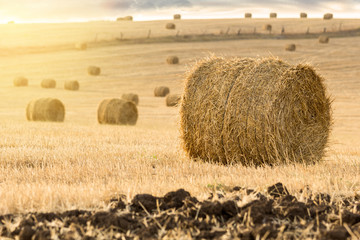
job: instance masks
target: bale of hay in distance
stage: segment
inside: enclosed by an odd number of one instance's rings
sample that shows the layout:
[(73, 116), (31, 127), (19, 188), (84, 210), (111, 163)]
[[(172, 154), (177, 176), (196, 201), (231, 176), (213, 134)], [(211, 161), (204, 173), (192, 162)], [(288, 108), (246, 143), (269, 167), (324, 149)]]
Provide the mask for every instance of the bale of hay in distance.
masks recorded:
[(180, 20), (181, 19), (181, 15), (179, 14), (174, 14), (173, 17), (174, 20)]
[(177, 94), (168, 94), (166, 97), (166, 106), (171, 107), (176, 106), (180, 103), (181, 99), (181, 95)]
[(14, 86), (18, 87), (21, 86), (28, 86), (28, 79), (24, 77), (20, 76), (21, 77), (16, 77), (13, 81)]
[(324, 14), (323, 18), (324, 20), (328, 20), (333, 19), (333, 14), (331, 13), (328, 13)]
[(276, 13), (272, 12), (274, 13), (270, 13), (270, 18), (277, 18), (277, 13)]
[(321, 37), (320, 35), (318, 39), (319, 43), (328, 43), (329, 41), (329, 37), (325, 35), (321, 35)]
[(245, 13), (245, 18), (252, 18), (252, 13)]
[(79, 83), (78, 81), (68, 80), (70, 81), (65, 81), (64, 85), (64, 89), (68, 90), (72, 90), (75, 91), (79, 90)]
[(32, 121), (49, 121), (60, 122), (64, 121), (65, 113), (65, 108), (63, 104), (60, 100), (53, 98), (39, 98), (41, 99), (36, 99), (29, 102), (26, 109), (26, 114), (27, 120)]
[(83, 42), (79, 42), (81, 43), (76, 43), (75, 46), (76, 49), (79, 50), (86, 50), (87, 48), (87, 43)]
[(176, 56), (169, 56), (166, 61), (167, 61), (168, 64), (178, 64), (179, 62), (179, 58)]
[(296, 49), (296, 45), (294, 44), (288, 44), (285, 46), (285, 50), (288, 51), (295, 51)]
[(268, 24), (264, 24), (266, 25), (263, 25), (263, 30), (271, 32), (272, 30), (272, 25)]
[(133, 21), (133, 17), (131, 16), (126, 16), (124, 17), (119, 17), (118, 16), (117, 21)]
[(44, 79), (43, 81), (42, 79), (41, 86), (43, 88), (55, 88), (56, 86), (56, 81), (53, 79)]
[(165, 27), (167, 28), (165, 29), (171, 29), (171, 30), (176, 28), (176, 25), (173, 23), (167, 23)]
[(101, 71), (100, 67), (94, 66), (89, 66), (88, 69), (88, 73), (89, 75), (98, 76), (101, 72)]
[(122, 95), (122, 99), (129, 101), (131, 101), (135, 103), (137, 106), (139, 102), (139, 98), (137, 94), (131, 93), (126, 93)]
[(301, 12), (300, 14), (300, 18), (307, 18), (307, 13)]
[(101, 124), (106, 124), (127, 125), (135, 125), (137, 121), (138, 117), (138, 111), (136, 106), (134, 102), (121, 99), (113, 98), (115, 99), (106, 99), (102, 101), (99, 105), (98, 110), (98, 122)]
[(328, 139), (331, 123), (331, 103), (326, 91), (323, 78), (319, 76), (311, 66), (300, 64), (295, 66), (274, 58), (255, 59), (249, 58), (236, 58), (228, 59), (212, 57), (197, 63), (189, 73), (186, 79), (185, 88), (180, 107), (181, 127), (181, 136), (184, 149), (190, 157), (212, 162), (229, 163), (238, 163), (259, 166), (266, 164), (273, 165), (292, 162), (313, 163), (322, 158)]
[(168, 87), (164, 86), (159, 86), (155, 88), (154, 91), (154, 96), (157, 97), (164, 97), (170, 93), (170, 89)]

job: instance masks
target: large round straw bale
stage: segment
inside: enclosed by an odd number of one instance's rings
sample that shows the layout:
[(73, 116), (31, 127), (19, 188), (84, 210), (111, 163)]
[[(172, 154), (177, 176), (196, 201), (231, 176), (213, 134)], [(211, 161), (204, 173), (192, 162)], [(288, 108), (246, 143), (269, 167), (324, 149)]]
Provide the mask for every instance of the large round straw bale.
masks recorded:
[(64, 85), (64, 89), (69, 90), (71, 90), (75, 91), (79, 89), (79, 82), (77, 81), (65, 81)]
[(277, 18), (277, 13), (276, 13), (272, 12), (274, 13), (270, 13), (270, 18)]
[(178, 64), (179, 62), (179, 58), (176, 56), (169, 56), (166, 61), (167, 61), (168, 64)]
[(41, 86), (43, 88), (55, 88), (56, 86), (56, 81), (53, 79), (44, 79), (43, 81), (42, 79)]
[(131, 93), (126, 93), (122, 95), (122, 99), (129, 101), (131, 101), (135, 103), (137, 106), (139, 102), (139, 98), (137, 94)]
[(21, 77), (16, 77), (13, 81), (14, 86), (18, 87), (21, 86), (28, 86), (28, 79), (24, 77), (20, 76)]
[(27, 106), (26, 110), (26, 114), (27, 120), (32, 121), (49, 121), (60, 122), (64, 121), (65, 113), (65, 108), (63, 104), (60, 100), (52, 98), (39, 98), (41, 99), (32, 100)]
[(170, 89), (168, 87), (164, 86), (159, 86), (155, 88), (154, 91), (154, 96), (157, 97), (164, 97), (168, 94), (170, 93)]
[(181, 99), (181, 95), (177, 94), (168, 94), (166, 97), (166, 106), (171, 107), (176, 106), (180, 103)]
[(181, 19), (181, 15), (179, 14), (174, 14), (173, 17), (174, 20), (180, 20)]
[(88, 74), (91, 75), (96, 76), (100, 74), (101, 72), (101, 71), (100, 67), (94, 66), (89, 66), (88, 69)]
[(257, 165), (287, 163), (294, 162), (313, 163), (321, 159), (328, 139), (331, 122), (330, 100), (326, 92), (323, 78), (319, 76), (311, 66), (301, 64), (294, 66), (275, 58), (254, 59), (248, 58), (238, 59), (209, 58), (198, 63), (188, 75), (186, 81), (184, 94), (182, 98), (180, 111), (181, 121), (181, 135), (183, 142), (183, 147), (190, 157), (199, 158), (205, 161), (225, 163), (240, 163), (244, 165)]
[(285, 45), (285, 50), (288, 51), (295, 51), (296, 49), (296, 45), (294, 44), (289, 44)]
[(300, 18), (307, 18), (307, 13), (301, 12), (300, 14)]
[(263, 25), (263, 30), (270, 31), (272, 30), (272, 25), (268, 24), (264, 24), (266, 25)]
[(167, 28), (165, 29), (175, 29), (176, 27), (177, 26), (173, 23), (167, 23), (165, 27)]
[(87, 43), (83, 42), (79, 42), (81, 43), (76, 43), (75, 46), (76, 49), (79, 50), (86, 50), (87, 48)]
[(320, 35), (318, 39), (319, 43), (328, 43), (329, 41), (329, 37), (325, 35), (321, 35), (321, 37)]
[(245, 13), (245, 18), (252, 18), (252, 13)]
[(138, 115), (137, 107), (134, 102), (122, 99), (118, 99), (106, 99), (101, 102), (98, 108), (98, 122), (101, 124), (107, 124), (128, 125), (135, 125), (137, 121)]
[(326, 13), (325, 15), (324, 13), (323, 19), (325, 20), (329, 20), (333, 18), (333, 14), (331, 13)]

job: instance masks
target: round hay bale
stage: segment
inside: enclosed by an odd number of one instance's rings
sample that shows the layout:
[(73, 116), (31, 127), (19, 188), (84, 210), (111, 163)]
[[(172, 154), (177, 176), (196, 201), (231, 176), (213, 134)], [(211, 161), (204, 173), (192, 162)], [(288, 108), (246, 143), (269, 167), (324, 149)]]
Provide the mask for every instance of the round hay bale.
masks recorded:
[(300, 18), (307, 18), (307, 13), (301, 12), (300, 14)]
[(167, 28), (165, 29), (169, 29), (172, 30), (176, 28), (176, 25), (173, 23), (167, 23), (165, 27)]
[(63, 104), (60, 100), (53, 98), (39, 98), (41, 99), (36, 99), (29, 102), (26, 109), (26, 114), (27, 120), (32, 121), (47, 121), (62, 122), (64, 121), (65, 113), (65, 108)]
[(137, 106), (139, 102), (139, 98), (137, 94), (131, 93), (127, 93), (122, 95), (122, 99), (129, 101), (131, 101), (135, 103)]
[(64, 89), (68, 90), (72, 90), (75, 91), (79, 90), (79, 82), (77, 81), (65, 81), (64, 85)]
[(329, 37), (325, 35), (321, 35), (321, 37), (320, 35), (318, 39), (319, 43), (329, 43)]
[(328, 13), (324, 14), (323, 18), (324, 20), (328, 20), (333, 19), (333, 14), (331, 13)]
[(157, 97), (164, 97), (170, 93), (170, 89), (168, 87), (164, 86), (159, 86), (155, 88), (154, 91), (154, 96)]
[(179, 58), (176, 56), (169, 56), (166, 61), (167, 61), (168, 64), (178, 64), (179, 62)]
[(43, 88), (55, 88), (56, 86), (56, 81), (53, 79), (44, 79), (43, 81), (42, 79), (41, 86)]
[(81, 42), (80, 43), (76, 43), (75, 46), (76, 49), (79, 50), (86, 50), (87, 48), (87, 43)]
[(134, 102), (122, 99), (118, 99), (106, 99), (101, 102), (98, 108), (98, 122), (101, 124), (106, 124), (127, 125), (135, 125), (137, 121), (138, 117), (138, 111), (136, 106)]
[(252, 18), (252, 13), (245, 13), (245, 18)]
[(268, 24), (264, 24), (266, 25), (263, 25), (263, 30), (267, 31), (271, 31), (272, 29), (272, 25)]
[(28, 79), (24, 77), (20, 76), (21, 77), (16, 77), (13, 81), (14, 86), (17, 87), (24, 86), (28, 86)]
[(126, 16), (124, 17), (119, 17), (115, 20), (120, 21), (133, 21), (133, 17), (131, 16)]
[(180, 103), (181, 99), (181, 95), (177, 94), (168, 94), (166, 98), (166, 106), (171, 107), (176, 106)]
[(94, 66), (89, 66), (88, 69), (88, 74), (91, 75), (96, 76), (100, 75), (101, 71), (100, 67)]
[(270, 18), (277, 18), (277, 13), (270, 13)]
[(179, 14), (174, 14), (173, 17), (174, 20), (180, 20), (181, 19), (181, 15)]
[(288, 44), (285, 46), (285, 50), (288, 51), (295, 51), (296, 49), (296, 45), (294, 44)]
[(184, 149), (191, 158), (198, 158), (205, 161), (260, 166), (266, 164), (273, 165), (292, 162), (313, 163), (321, 159), (324, 153), (324, 149), (327, 143), (331, 124), (331, 102), (326, 92), (323, 78), (319, 76), (311, 66), (301, 64), (294, 66), (275, 58), (254, 59), (248, 58), (234, 58), (230, 59), (216, 58), (210, 58), (198, 63), (188, 74), (185, 85), (185, 91), (182, 98), (180, 111), (181, 123), (181, 135)]

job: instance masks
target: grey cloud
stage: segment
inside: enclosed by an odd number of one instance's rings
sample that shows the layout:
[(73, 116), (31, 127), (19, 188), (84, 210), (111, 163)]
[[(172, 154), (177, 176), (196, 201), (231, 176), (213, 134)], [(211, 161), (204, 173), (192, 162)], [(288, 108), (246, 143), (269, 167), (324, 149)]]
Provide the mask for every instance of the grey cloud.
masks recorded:
[(113, 8), (122, 9), (155, 9), (159, 8), (176, 7), (191, 7), (192, 5), (189, 0), (150, 0), (152, 1), (146, 0), (109, 0), (104, 4)]

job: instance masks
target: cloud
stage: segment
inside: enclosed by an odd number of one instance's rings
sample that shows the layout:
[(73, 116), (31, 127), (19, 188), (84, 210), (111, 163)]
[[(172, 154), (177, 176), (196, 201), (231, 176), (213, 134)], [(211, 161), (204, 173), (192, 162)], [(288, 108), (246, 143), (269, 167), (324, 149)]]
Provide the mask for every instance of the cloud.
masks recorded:
[(191, 7), (192, 5), (189, 0), (150, 0), (152, 1), (146, 0), (107, 0), (105, 3), (106, 6), (111, 7), (117, 9), (125, 9), (123, 10), (132, 9), (145, 9), (143, 10), (150, 9), (168, 8), (175, 7)]

